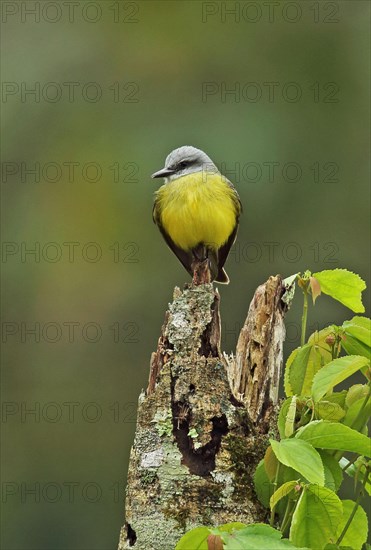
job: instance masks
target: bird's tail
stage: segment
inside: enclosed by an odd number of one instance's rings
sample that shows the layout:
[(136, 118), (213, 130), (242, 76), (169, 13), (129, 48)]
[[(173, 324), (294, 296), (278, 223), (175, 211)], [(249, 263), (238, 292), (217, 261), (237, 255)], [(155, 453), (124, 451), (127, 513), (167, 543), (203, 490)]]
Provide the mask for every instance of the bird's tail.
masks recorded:
[(218, 256), (218, 252), (213, 249), (208, 249), (207, 254), (209, 261), (210, 270), (212, 281), (214, 281), (223, 284), (229, 284), (229, 278), (226, 272), (223, 268), (218, 265), (219, 261)]
[(223, 284), (229, 284), (230, 280), (224, 268), (221, 268), (218, 273), (217, 278), (216, 276), (215, 282), (217, 282)]

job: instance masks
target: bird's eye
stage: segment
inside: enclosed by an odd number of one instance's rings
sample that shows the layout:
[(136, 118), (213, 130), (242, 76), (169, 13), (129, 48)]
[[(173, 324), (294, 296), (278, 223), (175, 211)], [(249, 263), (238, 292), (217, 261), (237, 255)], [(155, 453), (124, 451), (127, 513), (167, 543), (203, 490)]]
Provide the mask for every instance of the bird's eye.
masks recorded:
[(187, 161), (183, 161), (178, 164), (179, 168), (183, 169), (183, 168), (187, 167), (188, 163)]

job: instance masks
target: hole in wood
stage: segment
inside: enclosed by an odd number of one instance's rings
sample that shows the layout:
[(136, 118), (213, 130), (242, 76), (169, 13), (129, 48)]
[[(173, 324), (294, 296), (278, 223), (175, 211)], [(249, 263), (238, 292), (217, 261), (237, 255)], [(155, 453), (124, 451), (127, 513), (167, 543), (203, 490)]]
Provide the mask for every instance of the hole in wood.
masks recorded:
[[(215, 468), (215, 458), (220, 448), (222, 437), (228, 433), (228, 423), (225, 415), (218, 417), (213, 417), (211, 420), (213, 426), (210, 441), (205, 445), (198, 449), (194, 449), (194, 439), (189, 434), (190, 427), (189, 422), (190, 409), (188, 408), (186, 418), (184, 414), (184, 404), (180, 403), (174, 403), (173, 410), (174, 429), (173, 432), (182, 456), (182, 464), (188, 467), (191, 474), (203, 477), (208, 476)], [(181, 417), (181, 422), (178, 421)]]
[(137, 539), (135, 531), (132, 529), (131, 525), (127, 523), (126, 525), (127, 535), (127, 539), (129, 543), (129, 546), (134, 546), (135, 543)]

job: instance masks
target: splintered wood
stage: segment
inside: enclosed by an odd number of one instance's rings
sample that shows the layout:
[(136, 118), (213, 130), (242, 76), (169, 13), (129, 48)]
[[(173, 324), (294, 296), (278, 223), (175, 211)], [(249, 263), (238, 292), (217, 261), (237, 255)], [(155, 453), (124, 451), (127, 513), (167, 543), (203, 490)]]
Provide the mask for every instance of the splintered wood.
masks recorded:
[(283, 360), (283, 345), (285, 334), (284, 316), (288, 308), (281, 300), (284, 290), (281, 278), (271, 276), (266, 283), (258, 287), (250, 304), (248, 314), (238, 340), (235, 357), (228, 358), (229, 378), (233, 392), (236, 398), (242, 398), (251, 419), (255, 424), (269, 420), (270, 408), (277, 404), (280, 378)]

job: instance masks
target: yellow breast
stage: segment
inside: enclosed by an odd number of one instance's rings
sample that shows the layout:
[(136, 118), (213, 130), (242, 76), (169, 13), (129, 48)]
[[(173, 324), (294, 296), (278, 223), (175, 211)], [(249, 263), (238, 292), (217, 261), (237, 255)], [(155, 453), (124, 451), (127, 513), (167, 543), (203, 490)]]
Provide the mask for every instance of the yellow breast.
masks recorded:
[(165, 230), (177, 246), (184, 250), (190, 250), (200, 243), (204, 243), (213, 248), (218, 249), (225, 243), (235, 227), (237, 216), (239, 212), (239, 205), (234, 191), (223, 178), (220, 174), (206, 174), (203, 172), (198, 172), (180, 177), (163, 186), (157, 191), (155, 204), (156, 214)]

